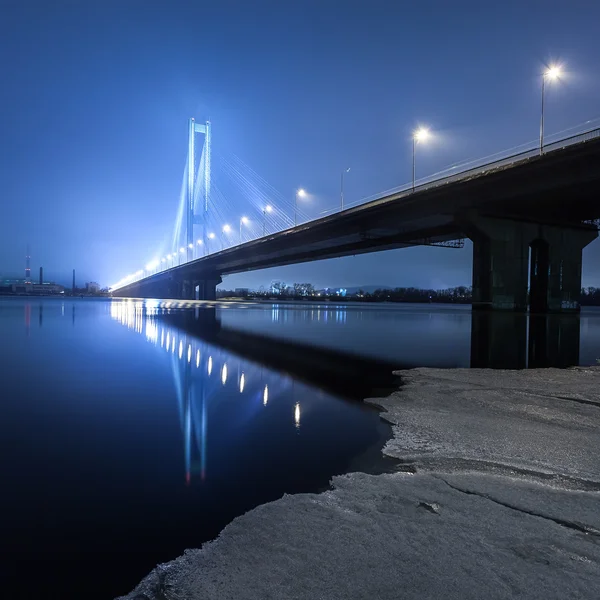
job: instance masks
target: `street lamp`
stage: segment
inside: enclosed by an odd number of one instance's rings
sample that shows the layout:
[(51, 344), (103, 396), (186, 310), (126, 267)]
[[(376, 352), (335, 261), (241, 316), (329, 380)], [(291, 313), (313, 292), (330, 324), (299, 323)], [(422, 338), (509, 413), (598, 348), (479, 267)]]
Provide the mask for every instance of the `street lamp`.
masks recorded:
[(204, 245), (203, 244), (203, 240), (202, 239), (198, 239), (197, 241), (197, 245), (200, 246)]
[(266, 205), (263, 210), (263, 237), (265, 236), (266, 230), (266, 213), (270, 213), (273, 209), (271, 205)]
[(541, 111), (540, 134), (540, 155), (543, 151), (544, 127), (544, 112), (545, 88), (546, 80), (553, 81), (559, 79), (562, 73), (560, 65), (552, 65), (543, 73), (542, 77), (541, 100)]
[[(231, 232), (231, 228), (229, 224), (225, 224), (222, 229), (222, 232), (226, 234), (230, 233)], [(221, 249), (222, 251), (224, 246), (223, 242), (223, 238), (221, 235)]]
[(343, 212), (344, 208), (344, 174), (350, 172), (351, 168), (347, 168), (341, 172), (341, 186), (340, 191), (341, 209)]
[(182, 247), (180, 248), (179, 263), (180, 265), (181, 263), (181, 257), (185, 251), (185, 249), (186, 248)]
[(296, 191), (295, 197), (294, 210), (294, 226), (298, 225), (297, 224), (297, 202), (298, 198), (303, 198), (307, 196), (306, 191), (301, 188)]
[[(208, 240), (214, 240), (215, 238), (215, 234), (211, 232), (211, 233), (208, 234)], [(210, 253), (210, 249), (208, 248), (207, 247), (207, 252)], [(208, 242), (207, 243), (208, 245)]]
[(412, 166), (412, 190), (415, 191), (416, 171), (416, 165), (415, 161), (416, 149), (416, 144), (420, 142), (425, 142), (429, 138), (430, 134), (429, 130), (425, 128), (421, 127), (413, 133), (412, 144), (412, 159), (413, 157)]
[(247, 217), (243, 216), (240, 218), (239, 229), (239, 242), (241, 245), (242, 241), (242, 225), (245, 225), (249, 223), (249, 219)]

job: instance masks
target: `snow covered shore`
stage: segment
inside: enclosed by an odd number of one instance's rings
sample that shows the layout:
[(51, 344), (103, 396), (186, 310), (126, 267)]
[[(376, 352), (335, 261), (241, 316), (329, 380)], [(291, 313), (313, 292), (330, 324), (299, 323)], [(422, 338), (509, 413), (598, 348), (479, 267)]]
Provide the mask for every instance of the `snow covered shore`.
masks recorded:
[(278, 599), (515, 598), (555, 599), (600, 598), (600, 367), (564, 370), (513, 371), (417, 369), (400, 373), (405, 385), (390, 397), (374, 401), (386, 410), (383, 416), (392, 423), (394, 435), (383, 451), (401, 460), (398, 473), (375, 475), (356, 473), (334, 478), (330, 492), (289, 496), (259, 507), (231, 522), (216, 540), (154, 570), (125, 600)]

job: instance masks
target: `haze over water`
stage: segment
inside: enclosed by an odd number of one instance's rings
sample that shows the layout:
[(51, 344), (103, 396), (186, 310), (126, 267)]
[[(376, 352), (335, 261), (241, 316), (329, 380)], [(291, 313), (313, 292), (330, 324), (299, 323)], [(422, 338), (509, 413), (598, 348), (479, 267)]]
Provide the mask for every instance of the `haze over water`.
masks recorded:
[(0, 584), (11, 588), (18, 582), (23, 598), (40, 597), (43, 591), (88, 598), (109, 598), (129, 591), (153, 566), (217, 536), (229, 521), (255, 506), (287, 494), (325, 489), (332, 475), (355, 469), (381, 470), (388, 467), (379, 452), (388, 430), (376, 412), (361, 404), (361, 398), (396, 387), (392, 369), (422, 366), (443, 367), (595, 364), (600, 354), (600, 310), (585, 308), (580, 317), (532, 319), (511, 315), (475, 318), (464, 306), (394, 305), (217, 304), (216, 308), (175, 302), (16, 298), (0, 300), (1, 428), (3, 477)]

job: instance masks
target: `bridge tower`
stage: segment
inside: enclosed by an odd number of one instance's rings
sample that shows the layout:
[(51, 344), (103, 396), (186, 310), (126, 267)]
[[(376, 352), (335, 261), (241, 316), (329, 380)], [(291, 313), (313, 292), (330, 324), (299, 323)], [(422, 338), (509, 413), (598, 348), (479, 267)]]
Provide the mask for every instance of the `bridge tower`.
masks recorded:
[[(207, 232), (208, 206), (211, 182), (211, 125), (209, 120), (202, 124), (196, 123), (193, 117), (189, 119), (188, 148), (188, 174), (186, 207), (187, 223), (186, 227), (187, 233), (187, 254), (188, 260), (193, 259), (193, 248), (195, 243), (194, 224), (201, 224), (203, 229), (202, 234), (202, 239), (205, 249), (207, 244)], [(197, 167), (196, 165), (196, 133), (204, 134), (203, 153)], [(199, 209), (200, 200), (197, 196), (203, 191), (201, 209)]]

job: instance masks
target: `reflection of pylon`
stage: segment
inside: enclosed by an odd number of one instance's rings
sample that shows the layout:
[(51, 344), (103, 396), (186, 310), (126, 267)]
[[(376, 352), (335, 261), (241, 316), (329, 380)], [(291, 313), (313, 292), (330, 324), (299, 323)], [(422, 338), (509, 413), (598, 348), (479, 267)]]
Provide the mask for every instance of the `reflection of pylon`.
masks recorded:
[[(207, 427), (205, 387), (202, 381), (198, 382), (201, 388), (198, 390), (192, 379), (192, 367), (188, 361), (185, 368), (181, 393), (183, 402), (183, 424), (186, 484), (190, 486), (192, 474), (199, 472), (203, 482), (206, 476), (206, 439)], [(200, 427), (195, 421), (192, 414), (194, 403), (200, 401)]]
[[(203, 229), (202, 239), (205, 249), (207, 244), (207, 231), (208, 203), (210, 194), (211, 178), (211, 126), (210, 121), (198, 125), (192, 117), (189, 121), (188, 152), (188, 167), (187, 200), (186, 212), (187, 216), (187, 246), (188, 260), (193, 259), (193, 250), (195, 241), (194, 230), (194, 224), (202, 223)], [(204, 134), (204, 147), (199, 166), (203, 166), (202, 173), (203, 201), (202, 211), (197, 215), (195, 211), (197, 186), (200, 182), (197, 176), (195, 154), (195, 133)]]

